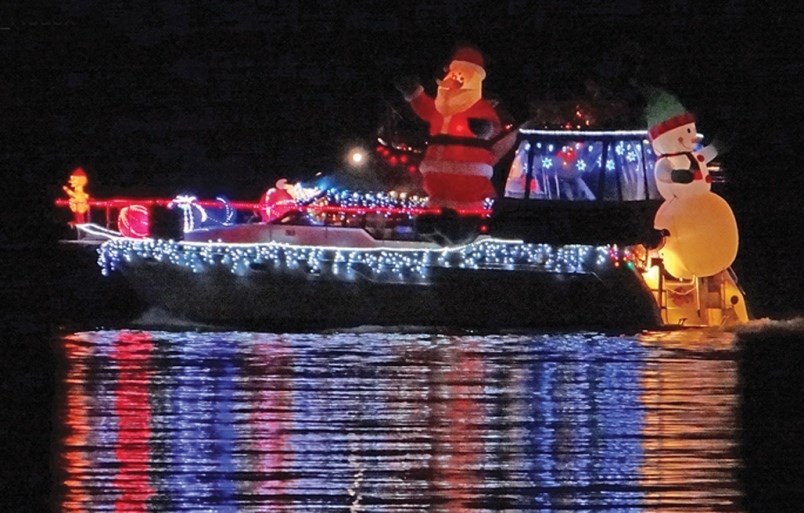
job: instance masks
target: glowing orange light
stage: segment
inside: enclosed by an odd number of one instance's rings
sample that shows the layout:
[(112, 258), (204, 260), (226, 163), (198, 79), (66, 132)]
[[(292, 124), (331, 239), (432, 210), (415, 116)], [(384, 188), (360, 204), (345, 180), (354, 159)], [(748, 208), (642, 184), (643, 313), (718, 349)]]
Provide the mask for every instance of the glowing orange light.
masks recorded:
[(86, 222), (89, 209), (89, 196), (85, 189), (88, 183), (88, 178), (84, 170), (79, 167), (74, 170), (71, 174), (68, 181), (68, 186), (63, 186), (63, 190), (68, 194), (68, 205), (74, 216), (74, 222), (77, 224), (82, 224)]

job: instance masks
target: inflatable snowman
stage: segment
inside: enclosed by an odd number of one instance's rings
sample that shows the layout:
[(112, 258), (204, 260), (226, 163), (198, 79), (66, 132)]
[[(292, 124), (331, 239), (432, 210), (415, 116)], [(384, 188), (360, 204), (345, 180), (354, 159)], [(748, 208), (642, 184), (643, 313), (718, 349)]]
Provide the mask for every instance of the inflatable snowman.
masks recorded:
[(729, 267), (736, 257), (738, 245), (738, 232), (735, 218), (727, 202), (711, 191), (711, 179), (706, 165), (718, 154), (713, 145), (696, 150), (699, 140), (694, 116), (664, 92), (653, 97), (649, 103), (649, 136), (657, 158), (654, 171), (657, 188), (665, 200), (657, 212), (654, 221), (654, 228), (668, 232), (664, 245), (659, 251), (668, 272), (677, 278), (707, 277), (715, 275)]
[(696, 151), (699, 141), (694, 117), (691, 113), (685, 112), (657, 123), (648, 130), (652, 146), (657, 158), (655, 168), (656, 185), (662, 197), (668, 200), (678, 197), (698, 194), (711, 191), (711, 178), (709, 174), (707, 164), (717, 156), (717, 149), (712, 144)]
[(482, 97), (482, 84), (485, 77), (484, 60), (480, 52), (470, 46), (462, 46), (454, 53), (444, 78), (436, 81), (438, 86), (435, 98), (427, 94), (419, 83), (412, 79), (398, 79), (395, 85), (402, 92), (416, 114), (429, 124), (429, 144), (420, 166), (423, 177), (423, 186), (432, 204), (449, 208), (460, 209), (481, 207), (485, 199), (496, 195), (491, 181), (494, 163), (498, 160), (494, 150), (494, 143), (502, 131), (500, 120), (492, 104)]

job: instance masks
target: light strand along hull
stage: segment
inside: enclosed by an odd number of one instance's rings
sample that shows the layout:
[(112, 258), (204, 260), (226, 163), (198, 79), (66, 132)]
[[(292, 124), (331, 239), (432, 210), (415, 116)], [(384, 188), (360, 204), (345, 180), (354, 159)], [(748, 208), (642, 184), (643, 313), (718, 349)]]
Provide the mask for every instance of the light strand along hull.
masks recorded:
[(661, 324), (659, 312), (651, 294), (637, 273), (627, 268), (612, 268), (600, 273), (549, 272), (526, 270), (430, 268), (427, 283), (383, 282), (359, 274), (348, 280), (336, 280), (326, 274), (288, 273), (265, 267), (238, 275), (223, 265), (210, 265), (202, 273), (174, 263), (135, 256), (118, 266), (143, 301), (186, 319), (215, 325), (256, 329), (289, 329), (342, 327), (366, 325), (393, 325), (448, 326), (478, 329), (588, 327), (627, 329), (653, 328)]

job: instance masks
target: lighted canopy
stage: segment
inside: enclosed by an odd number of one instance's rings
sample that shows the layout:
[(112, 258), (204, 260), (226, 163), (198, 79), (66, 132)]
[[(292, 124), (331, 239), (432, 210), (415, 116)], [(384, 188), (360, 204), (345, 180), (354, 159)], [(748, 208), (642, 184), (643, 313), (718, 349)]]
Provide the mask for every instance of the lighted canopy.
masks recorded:
[(660, 198), (653, 182), (654, 157), (644, 130), (597, 131), (547, 130), (523, 128), (519, 130), (520, 140), (506, 182), (505, 197), (529, 199), (584, 201), (600, 200), (609, 201), (637, 201)]

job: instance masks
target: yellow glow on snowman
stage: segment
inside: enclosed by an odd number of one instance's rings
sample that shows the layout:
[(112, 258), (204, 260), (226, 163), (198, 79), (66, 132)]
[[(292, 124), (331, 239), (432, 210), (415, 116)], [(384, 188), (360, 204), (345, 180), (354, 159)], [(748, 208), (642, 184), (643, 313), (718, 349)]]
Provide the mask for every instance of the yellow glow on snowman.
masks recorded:
[(699, 138), (693, 114), (686, 112), (676, 100), (664, 92), (651, 97), (655, 112), (663, 111), (664, 116), (654, 120), (649, 129), (650, 140), (657, 157), (654, 171), (657, 188), (665, 200), (655, 216), (654, 223), (655, 228), (669, 233), (659, 254), (664, 258), (665, 269), (676, 278), (687, 278), (712, 276), (729, 267), (736, 257), (738, 246), (738, 231), (734, 214), (726, 201), (711, 191), (711, 181), (707, 165), (718, 153), (713, 144), (697, 150)]
[(663, 259), (666, 270), (674, 277), (688, 279), (694, 277), (712, 276), (729, 267), (737, 256), (739, 238), (736, 221), (728, 203), (719, 196), (711, 192), (678, 198), (665, 202), (657, 212), (654, 223), (657, 228), (666, 229), (670, 234), (659, 252)]

